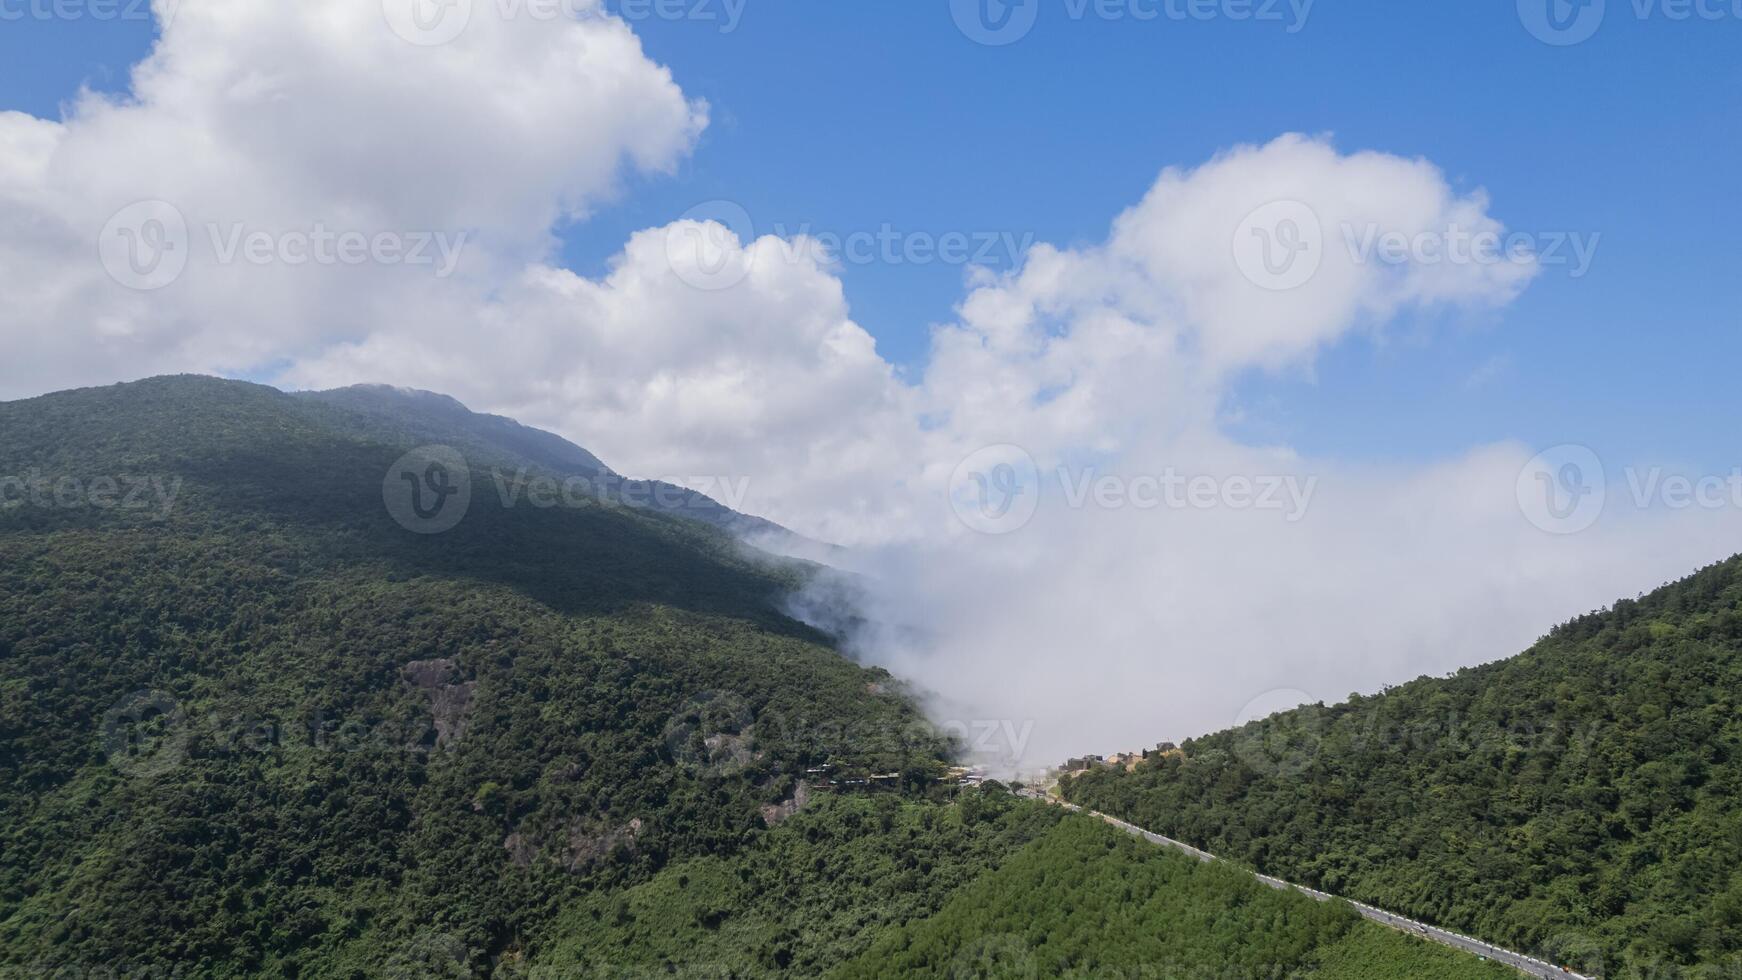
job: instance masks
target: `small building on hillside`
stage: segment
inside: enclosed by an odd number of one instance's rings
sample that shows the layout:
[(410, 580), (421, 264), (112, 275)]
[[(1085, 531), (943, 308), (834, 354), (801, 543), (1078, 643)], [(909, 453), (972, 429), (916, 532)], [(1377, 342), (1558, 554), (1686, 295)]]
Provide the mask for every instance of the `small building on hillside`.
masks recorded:
[(988, 777), (988, 769), (976, 765), (975, 767), (951, 767), (946, 770), (944, 777), (945, 783), (961, 786), (977, 786), (983, 783)]

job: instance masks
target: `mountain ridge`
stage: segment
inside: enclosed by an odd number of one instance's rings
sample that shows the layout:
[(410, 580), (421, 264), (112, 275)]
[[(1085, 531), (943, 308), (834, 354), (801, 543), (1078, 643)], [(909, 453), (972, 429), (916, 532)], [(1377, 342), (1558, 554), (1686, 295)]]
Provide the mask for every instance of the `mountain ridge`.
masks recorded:
[[(848, 660), (830, 637), (788, 615), (790, 595), (820, 574), (817, 566), (755, 552), (711, 524), (599, 497), (545, 508), (481, 496), (447, 526), (422, 526), (393, 505), (409, 483), (434, 480), (421, 442), (471, 449), (439, 475), (487, 484), (492, 464), (561, 474), (528, 453), (562, 453), (558, 465), (587, 466), (581, 450), (490, 421), (441, 396), (353, 389), (327, 400), (196, 375), (0, 403), (0, 474), (28, 474), (28, 484), (0, 485), (0, 824), (0, 967), (49, 972), (170, 970), (201, 977), (564, 977), (607, 970), (726, 970), (736, 976), (871, 974), (891, 955), (913, 976), (983, 971), (1212, 970), (1238, 958), (1240, 980), (1434, 975), (1492, 977), (1494, 966), (1378, 934), (1351, 914), (1190, 866), (1189, 859), (1135, 851), (1119, 834), (1014, 795), (996, 782), (964, 787), (948, 767), (964, 748), (927, 722), (901, 680)], [(1131, 931), (1178, 934), (1179, 948), (1099, 946), (1112, 909)], [(127, 507), (120, 484), (159, 494), (152, 507)], [(1172, 890), (1134, 903), (1133, 888)], [(1268, 855), (1224, 849), (1258, 866)], [(405, 419), (407, 401), (433, 411)]]
[(1742, 555), (1658, 589), (1560, 624), (1524, 653), (1440, 678), (1426, 677), (1333, 706), (1307, 706), (1183, 743), (1184, 756), (1144, 761), (1133, 771), (1092, 771), (1060, 781), (1067, 798), (1266, 871), (1606, 976), (1708, 976), (1742, 964), (1742, 760)]
[(837, 550), (761, 517), (736, 511), (705, 493), (657, 480), (636, 479), (617, 473), (592, 452), (559, 435), (501, 416), (473, 411), (452, 396), (426, 390), (377, 384), (362, 384), (327, 390), (286, 391), (269, 385), (196, 374), (158, 376), (112, 385), (71, 389), (0, 404), (19, 405), (79, 401), (122, 390), (144, 391), (189, 387), (232, 394), (250, 390), (282, 397), (306, 406), (322, 424), (356, 437), (412, 448), (447, 441), (463, 454), (477, 456), (477, 462), (515, 470), (527, 467), (567, 480), (580, 479), (601, 499), (700, 522), (730, 534), (749, 545), (779, 554), (827, 555)]
[[(358, 420), (355, 412), (251, 384), (198, 377), (157, 379), (0, 404), (0, 474), (22, 474), (0, 511), (0, 826), (0, 966), (131, 970), (177, 966), (199, 976), (380, 976), (419, 950), (432, 923), (462, 976), (480, 975), (539, 949), (563, 904), (645, 879), (675, 860), (738, 853), (771, 827), (764, 813), (794, 801), (806, 769), (827, 763), (851, 775), (897, 772), (925, 782), (953, 752), (888, 673), (855, 664), (780, 608), (808, 567), (751, 551), (710, 524), (606, 500), (546, 509), (478, 501), (442, 533), (420, 534), (398, 522), (385, 497), (400, 456), (423, 435)], [(167, 507), (129, 508), (107, 486), (141, 477), (177, 491)]]

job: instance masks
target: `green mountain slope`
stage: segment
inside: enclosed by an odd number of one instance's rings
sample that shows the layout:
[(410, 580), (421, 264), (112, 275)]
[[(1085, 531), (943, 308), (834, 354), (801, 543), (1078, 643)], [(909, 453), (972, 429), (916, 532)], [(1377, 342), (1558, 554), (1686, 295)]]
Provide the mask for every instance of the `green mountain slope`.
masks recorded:
[[(749, 552), (711, 522), (687, 520), (574, 483), (593, 458), (577, 447), (434, 396), (366, 389), (312, 396), (205, 378), (168, 378), (0, 404), (0, 976), (475, 978), (928, 974), (936, 962), (908, 954), (960, 939), (982, 949), (1030, 909), (1006, 904), (993, 934), (963, 912), (1064, 864), (1082, 867), (1051, 882), (1064, 909), (1097, 910), (1115, 896), (1130, 930), (1169, 937), (1170, 949), (1143, 948), (1161, 970), (1177, 948), (1194, 962), (1288, 960), (1266, 980), (1307, 975), (1340, 957), (1376, 976), (1416, 976), (1421, 952), (1397, 937), (1364, 938), (1345, 912), (1265, 892), (1231, 870), (1196, 871), (996, 786), (960, 790), (936, 779), (953, 750), (921, 717), (895, 677), (847, 661), (819, 634), (777, 612), (813, 568)], [(1058, 948), (1081, 946), (1088, 919), (1065, 916)], [(826, 792), (825, 780), (875, 776), (875, 790)], [(464, 458), (413, 449), (438, 442)]]
[(1427, 678), (1334, 707), (1308, 707), (1185, 744), (1185, 756), (1146, 763), (1134, 773), (1098, 771), (1064, 781), (1068, 798), (1287, 878), (1613, 977), (1732, 976), (1742, 963), (1742, 559), (1732, 559), (1670, 586), (1559, 627), (1524, 655), (1441, 679)]
[(1346, 904), (1321, 904), (1299, 893), (1272, 891), (1244, 871), (1222, 864), (1208, 864), (1140, 841), (1091, 817), (1071, 817), (1001, 866), (955, 894), (938, 914), (889, 935), (834, 975), (841, 978), (990, 976), (995, 977), (1210, 977), (1243, 980), (1317, 977), (1332, 980), (1378, 979), (1501, 980), (1518, 974), (1445, 948), (1433, 946), (1364, 921)]
[(877, 937), (934, 915), (949, 898), (1064, 819), (1061, 809), (1025, 801), (995, 789), (963, 791), (951, 806), (900, 800), (890, 795), (825, 799), (736, 855), (704, 857), (672, 865), (650, 881), (620, 894), (600, 893), (568, 908), (553, 929), (548, 951), (533, 961), (530, 972), (539, 977), (690, 975), (704, 976), (823, 975), (867, 949)]
[(1216, 978), (1220, 980), (1506, 980), (1513, 972), (1369, 923), (1346, 906), (1319, 904), (1299, 894), (1272, 891), (1232, 865), (1208, 866), (1130, 838), (1101, 822), (989, 788), (963, 791), (950, 807), (898, 801), (893, 798), (835, 798), (799, 815), (740, 854), (681, 862), (622, 894), (598, 894), (569, 908), (553, 929), (548, 951), (527, 966), (534, 977), (740, 976), (1102, 978)]
[(475, 464), (486, 463), (512, 473), (526, 467), (564, 479), (580, 478), (595, 494), (614, 502), (699, 521), (733, 535), (792, 550), (815, 551), (824, 547), (770, 521), (734, 511), (705, 494), (658, 480), (634, 480), (616, 473), (590, 452), (555, 435), (499, 416), (475, 413), (447, 395), (376, 385), (362, 385), (321, 392), (298, 392), (293, 396), (306, 402), (343, 409), (326, 415), (326, 423), (375, 441), (386, 438), (409, 447), (437, 442), (457, 449)]
[(583, 497), (552, 508), (503, 504), (480, 466), (471, 507), (451, 531), (417, 535), (396, 523), (384, 503), (384, 479), (414, 438), (338, 405), (235, 382), (175, 377), (0, 405), (0, 559), (0, 964), (182, 966), (195, 975), (332, 975), (342, 963), (373, 976), (435, 929), (471, 970), (520, 958), (568, 900), (644, 879), (675, 859), (736, 851), (767, 830), (762, 808), (789, 800), (804, 769), (830, 760), (851, 772), (901, 771), (917, 782), (947, 753), (889, 676), (844, 661), (820, 636), (774, 611), (802, 569), (750, 560), (733, 541), (704, 525)]

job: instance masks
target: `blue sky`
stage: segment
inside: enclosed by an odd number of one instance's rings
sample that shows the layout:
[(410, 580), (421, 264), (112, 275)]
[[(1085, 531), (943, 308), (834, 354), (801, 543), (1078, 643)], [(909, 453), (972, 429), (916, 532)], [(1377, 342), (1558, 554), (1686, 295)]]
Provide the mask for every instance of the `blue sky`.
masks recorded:
[[(900, 643), (872, 647), (872, 659), (958, 702), (962, 718), (1035, 719), (1034, 750), (1048, 759), (1217, 729), (1280, 692), (1325, 698), (1521, 650), (1548, 625), (1725, 556), (1742, 540), (1734, 366), (1742, 362), (1742, 0), (1498, 0), (1491, 4), (1268, 0), (933, 0), (922, 4), (732, 0), (742, 20), (723, 33), (719, 19), (630, 17), (649, 58), (615, 26), (527, 15), (546, 0), (457, 0), (484, 9), (440, 43), (384, 0), (181, 0), (163, 72), (142, 103), (60, 126), (0, 116), (0, 398), (169, 370), (223, 371), (287, 386), (401, 383), (451, 395), (570, 437), (622, 471), (719, 490), (707, 473), (743, 488), (742, 509), (847, 547)], [(1448, 225), (1493, 220), (1546, 245), (1557, 236), (1598, 246), (1583, 277), (1547, 263), (1520, 297), (1528, 262), (1396, 267), (1336, 256), (1285, 290), (1239, 229), (1270, 207), (1433, 237)], [(0, 0), (0, 105), (51, 118), (84, 84), (118, 92), (153, 40), (147, 20), (45, 19)], [(1069, 249), (1032, 251), (1021, 274), (959, 310), (968, 269), (941, 261), (823, 267), (682, 217), (728, 200), (759, 233), (1005, 235)], [(313, 225), (379, 240), (421, 230), (477, 233), (451, 279), (384, 254), (359, 263), (300, 263), (287, 247)], [(995, 505), (977, 479), (1023, 462), (1033, 470), (1033, 505), (1020, 512)], [(1184, 474), (1227, 492), (1206, 502), (1143, 506), (1135, 490)], [(596, 201), (594, 214), (559, 229), (558, 259), (576, 276), (526, 254), (543, 241), (556, 201)], [(1032, 28), (1012, 45), (988, 46), (961, 13), (1006, 12)], [(1114, 249), (1087, 249), (1174, 166), (1190, 170), (1124, 227)], [(1601, 1), (1603, 22), (1580, 44), (1545, 43), (1549, 7), (1588, 27)], [(1246, 487), (1288, 478), (1303, 492), (1288, 512), (1254, 505)], [(204, 234), (257, 233), (269, 247), (227, 260)], [(1289, 10), (1288, 21), (1232, 20), (1241, 4)], [(1285, 222), (1273, 216), (1246, 228), (1281, 245)], [(1717, 489), (1675, 504), (1670, 480)], [(679, 8), (720, 15), (729, 0), (681, 0)], [(1446, 309), (1446, 296), (1502, 303), (1499, 308)], [(1104, 15), (1182, 9), (1211, 19)], [(1106, 677), (1158, 677), (1157, 684), (1109, 685)]]
[[(1720, 18), (1676, 20), (1663, 8), (1613, 2), (1593, 38), (1570, 48), (1545, 45), (1525, 30), (1511, 3), (1410, 5), (1364, 0), (1315, 4), (1297, 33), (1278, 23), (1071, 18), (1064, 0), (1043, 0), (1034, 30), (1009, 47), (981, 47), (958, 31), (946, 4), (747, 2), (736, 30), (723, 34), (714, 21), (638, 19), (635, 29), (688, 95), (709, 100), (713, 120), (695, 153), (670, 177), (636, 177), (614, 203), (564, 233), (564, 258), (579, 271), (595, 274), (633, 231), (666, 223), (702, 201), (732, 199), (751, 213), (758, 230), (1004, 232), (1067, 245), (1100, 241), (1112, 217), (1138, 200), (1165, 165), (1195, 166), (1223, 148), (1292, 131), (1332, 134), (1343, 151), (1371, 149), (1432, 160), (1460, 190), (1486, 188), (1496, 217), (1514, 230), (1602, 236), (1592, 267), (1582, 279), (1549, 267), (1518, 302), (1496, 313), (1439, 315), (1333, 348), (1308, 372), (1247, 377), (1231, 398), (1241, 435), (1355, 459), (1423, 458), (1494, 439), (1588, 443), (1611, 457), (1724, 469), (1736, 461), (1734, 367), (1742, 361), (1742, 276), (1736, 271), (1742, 200), (1734, 164), (1742, 155), (1742, 11), (1707, 4)], [(0, 107), (52, 117), (81, 84), (114, 91), (152, 41), (149, 23), (25, 18), (0, 23)], [(869, 263), (843, 267), (848, 301), (887, 357), (913, 371), (923, 366), (930, 331), (963, 295), (960, 266)]]

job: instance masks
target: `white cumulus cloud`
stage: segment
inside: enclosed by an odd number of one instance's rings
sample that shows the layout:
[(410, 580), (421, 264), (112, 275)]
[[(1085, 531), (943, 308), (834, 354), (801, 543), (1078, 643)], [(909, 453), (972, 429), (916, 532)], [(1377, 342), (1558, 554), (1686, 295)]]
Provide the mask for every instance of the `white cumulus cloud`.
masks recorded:
[[(552, 21), (505, 14), (503, 5), (477, 4), (464, 31), (444, 45), (421, 48), (392, 30), (379, 3), (340, 0), (258, 3), (241, 0), (181, 0), (149, 57), (136, 66), (125, 98), (82, 92), (58, 121), (0, 113), (0, 281), (9, 295), (0, 323), (14, 354), (0, 366), (0, 393), (19, 394), (170, 369), (246, 371), (453, 306), (453, 296), (475, 294), (549, 252), (553, 221), (581, 214), (613, 191), (624, 169), (665, 170), (687, 153), (706, 120), (706, 107), (686, 99), (666, 69), (648, 60), (629, 27), (578, 3), (579, 16)], [(186, 265), (172, 281), (118, 282), (96, 258), (105, 227), (117, 213), (140, 201), (164, 201), (178, 220), (120, 230), (141, 240), (108, 242), (112, 255), (160, 273), (164, 256)], [(275, 245), (258, 261), (240, 246), (257, 235)], [(303, 259), (324, 234), (332, 260)], [(405, 254), (437, 236), (450, 247), (446, 256), (432, 242), (414, 259)]]
[[(1504, 307), (1537, 273), (1529, 254), (1450, 257), (1432, 244), (1504, 232), (1485, 195), (1457, 190), (1434, 164), (1297, 135), (1231, 149), (1192, 169), (1170, 169), (1091, 246), (1034, 245), (1009, 274), (976, 271), (916, 375), (897, 372), (853, 318), (841, 278), (815, 241), (740, 237), (718, 223), (681, 220), (633, 235), (602, 276), (581, 276), (552, 262), (552, 228), (615, 193), (624, 172), (667, 170), (690, 151), (707, 118), (621, 22), (590, 8), (558, 21), (518, 18), (486, 3), (444, 44), (410, 44), (369, 1), (185, 0), (124, 98), (81, 94), (58, 121), (0, 113), (1, 398), (172, 370), (253, 371), (299, 387), (374, 381), (427, 388), (561, 432), (632, 476), (749, 480), (745, 509), (853, 549), (847, 559), (872, 627), (854, 638), (857, 650), (917, 680), (948, 719), (1001, 722), (990, 748), (1006, 762), (1044, 762), (1221, 728), (1282, 690), (1327, 698), (1514, 652), (1554, 620), (1723, 556), (1739, 508), (1666, 514), (1617, 506), (1581, 535), (1552, 535), (1527, 521), (1516, 494), (1531, 448), (1480, 445), (1423, 466), (1377, 465), (1240, 442), (1223, 424), (1234, 382), (1249, 373), (1310, 366), (1318, 353), (1423, 310)], [(445, 234), (450, 264), (298, 261), (324, 229), (374, 250), (379, 235)], [(265, 235), (263, 259), (223, 257), (236, 232)], [(992, 505), (974, 522), (960, 508)]]

